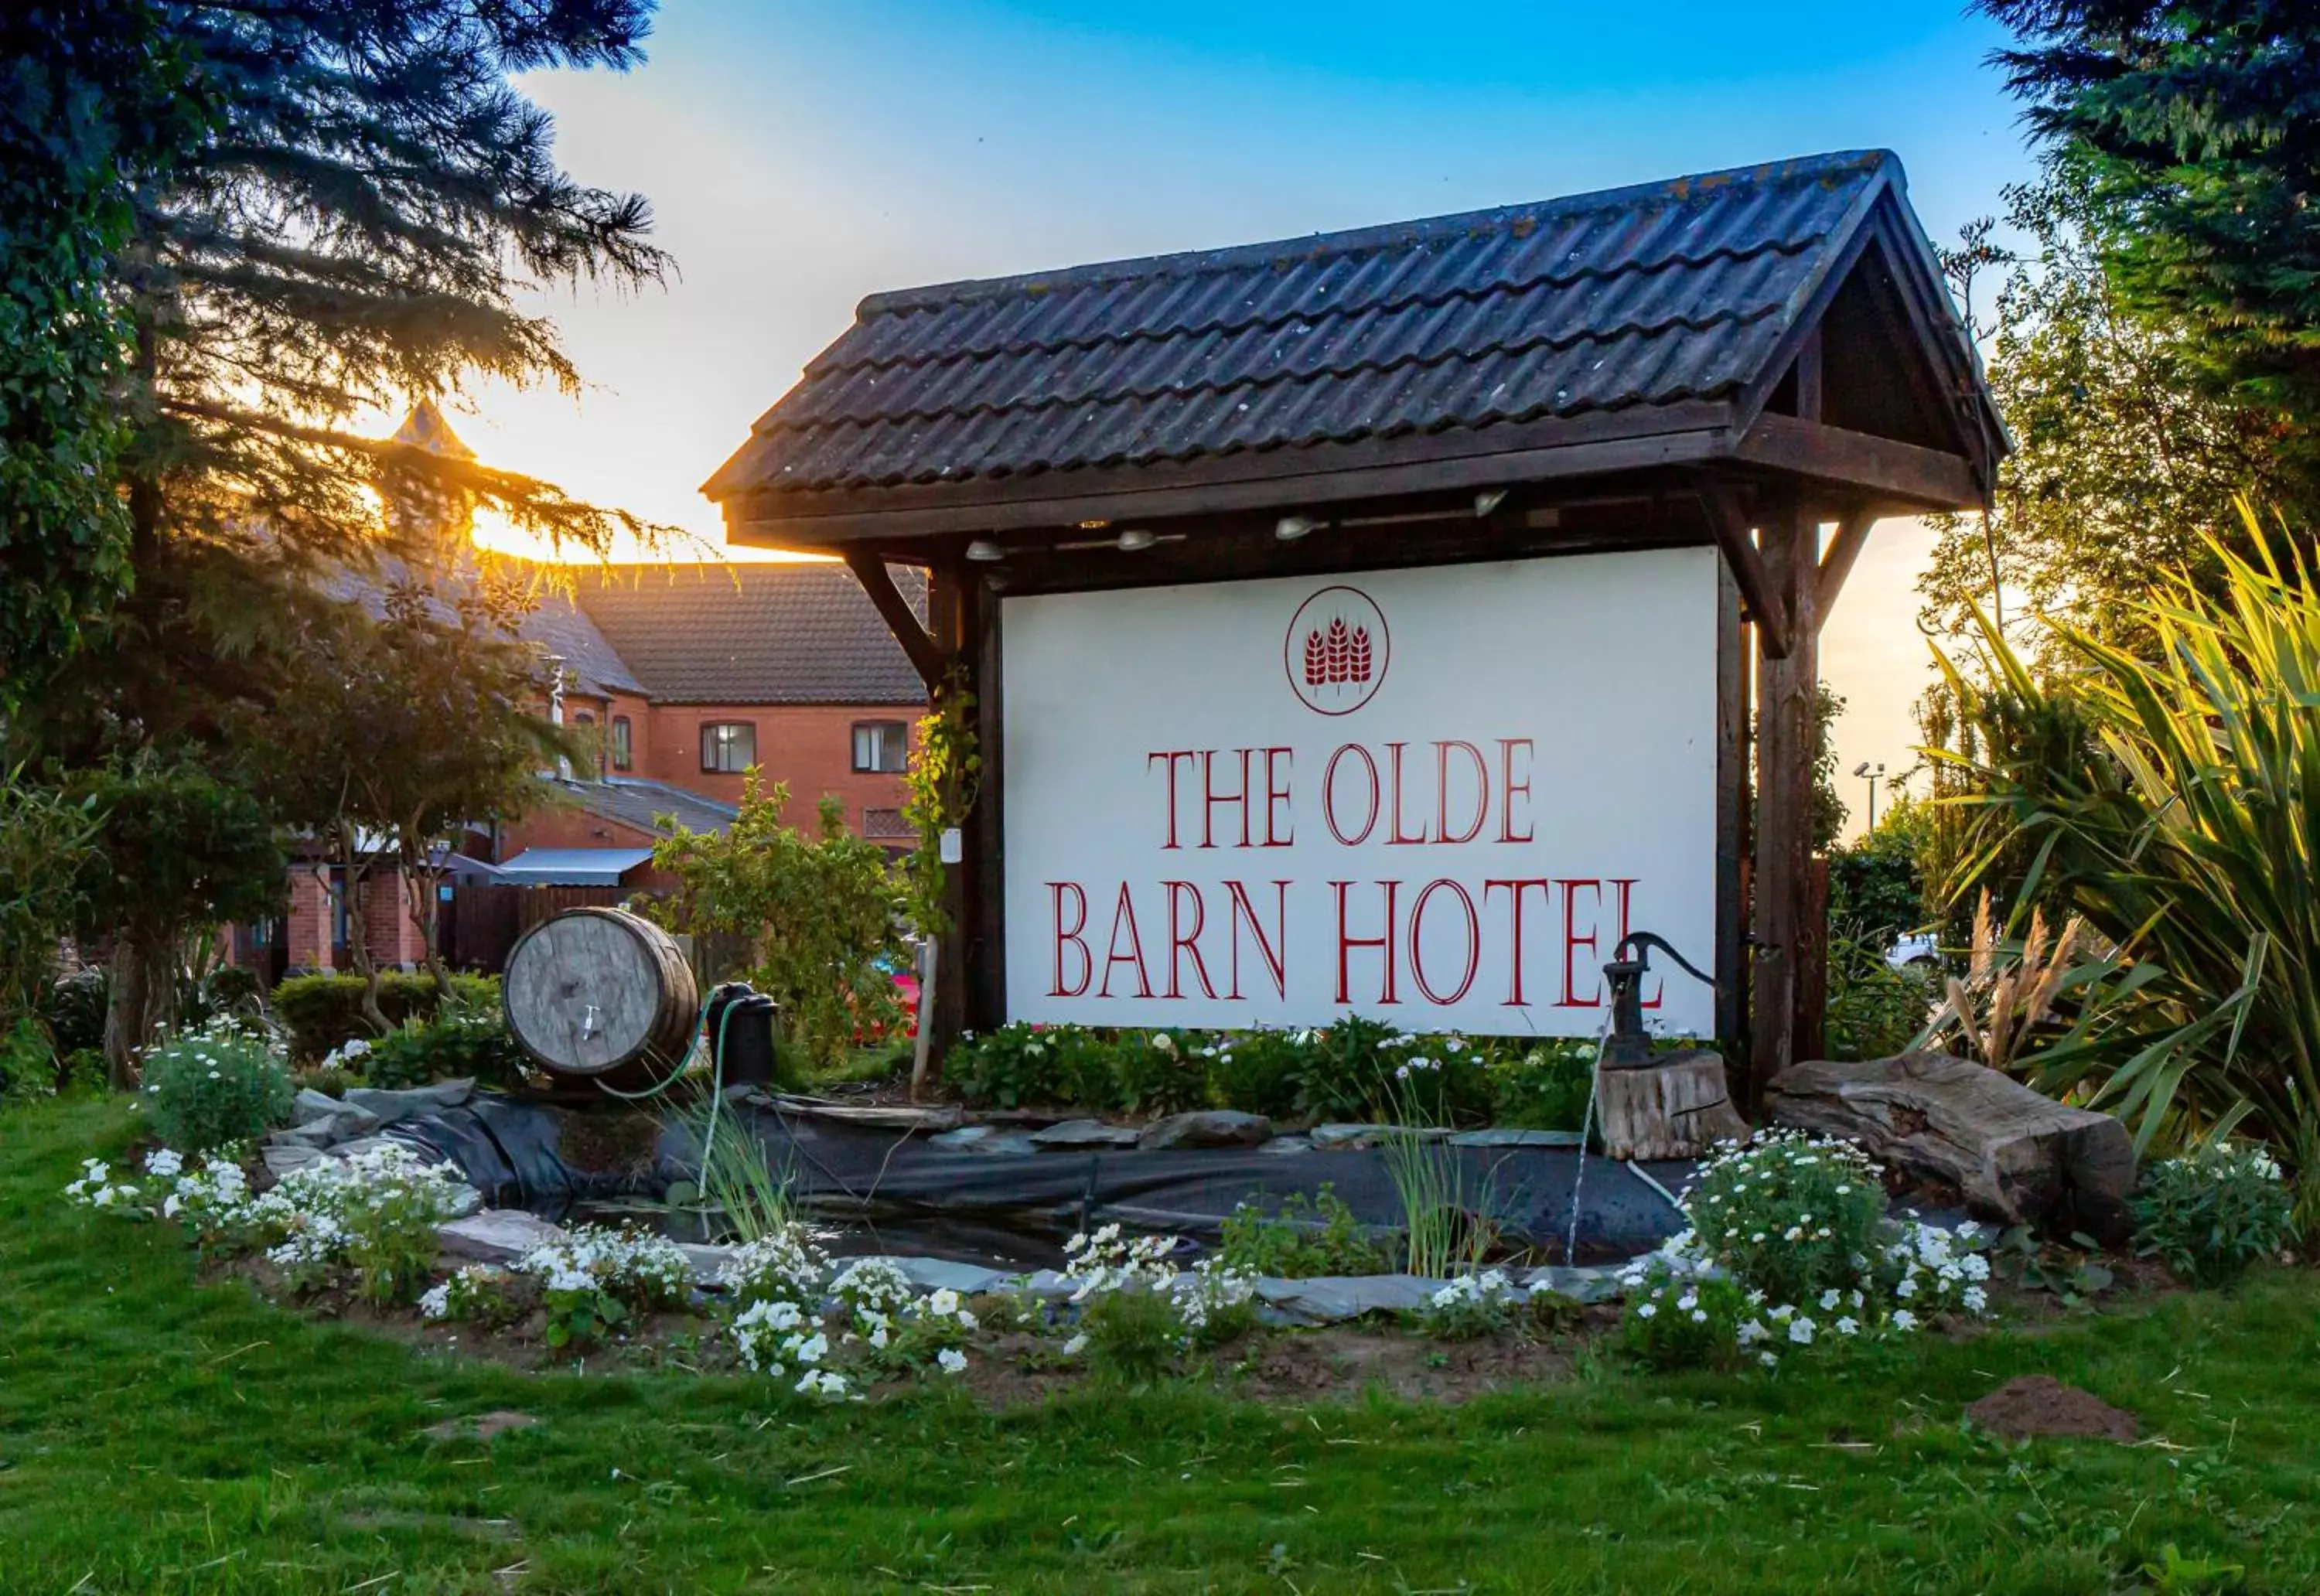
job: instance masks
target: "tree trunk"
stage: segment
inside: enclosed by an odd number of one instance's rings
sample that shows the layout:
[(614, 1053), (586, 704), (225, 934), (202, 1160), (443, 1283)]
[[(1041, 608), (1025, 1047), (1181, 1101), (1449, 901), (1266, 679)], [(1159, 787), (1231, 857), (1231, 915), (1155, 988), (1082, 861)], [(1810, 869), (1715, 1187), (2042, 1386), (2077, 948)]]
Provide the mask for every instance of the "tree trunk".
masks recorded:
[(109, 961), (109, 986), (104, 1045), (107, 1061), (108, 1085), (116, 1092), (132, 1091), (139, 1083), (138, 1055), (153, 1041), (158, 1029), (175, 1017), (172, 939), (148, 932), (124, 932), (115, 940)]
[(349, 952), (365, 984), (359, 1008), (363, 1017), (374, 1029), (374, 1036), (383, 1037), (394, 1028), (388, 1021), (379, 1002), (381, 974), (368, 947), (367, 911), (367, 868), (358, 858), (349, 827), (341, 846), (342, 888), (348, 928)]
[(1690, 1050), (1661, 1056), (1645, 1066), (1600, 1069), (1596, 1089), (1598, 1114), (1606, 1156), (1619, 1161), (1698, 1157), (1720, 1142), (1747, 1138), (1749, 1129), (1731, 1102), (1724, 1060), (1713, 1051)]
[(454, 990), (440, 949), (440, 885), (442, 873), (430, 866), (424, 853), (414, 859), (406, 849), (402, 858), (401, 873), (409, 898), (410, 912), (421, 931), (423, 963), (437, 990), (440, 1004), (447, 1004), (453, 999)]

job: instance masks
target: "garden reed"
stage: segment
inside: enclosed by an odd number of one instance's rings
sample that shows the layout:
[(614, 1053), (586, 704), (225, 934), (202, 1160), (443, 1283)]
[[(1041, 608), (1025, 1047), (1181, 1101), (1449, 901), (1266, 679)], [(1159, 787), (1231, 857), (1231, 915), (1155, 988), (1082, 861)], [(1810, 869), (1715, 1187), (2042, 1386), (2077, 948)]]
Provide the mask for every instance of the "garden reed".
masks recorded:
[(1418, 1093), (1403, 1084), (1388, 1083), (1381, 1102), (1379, 1119), (1408, 1133), (1387, 1135), (1380, 1150), (1402, 1209), (1406, 1271), (1414, 1275), (1439, 1279), (1482, 1265), (1497, 1234), (1489, 1216), (1494, 1208), (1495, 1179), (1486, 1174), (1476, 1180), (1458, 1151), (1445, 1137), (1425, 1134), (1441, 1128)]

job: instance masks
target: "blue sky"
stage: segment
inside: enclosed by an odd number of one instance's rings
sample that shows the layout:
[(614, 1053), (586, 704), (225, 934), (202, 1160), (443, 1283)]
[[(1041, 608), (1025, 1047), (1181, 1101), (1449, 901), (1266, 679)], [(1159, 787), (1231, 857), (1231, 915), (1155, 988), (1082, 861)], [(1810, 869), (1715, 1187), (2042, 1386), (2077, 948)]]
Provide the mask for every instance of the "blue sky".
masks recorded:
[[(718, 522), (696, 488), (872, 290), (1444, 213), (1828, 150), (1882, 145), (1901, 153), (1927, 231), (1946, 240), (2031, 166), (2012, 105), (1983, 58), (2002, 36), (1950, 0), (1504, 5), (1225, 4), (1219, 0), (1098, 5), (1048, 0), (673, 0), (660, 18), (647, 66), (629, 75), (543, 74), (526, 87), (558, 117), (561, 158), (583, 179), (648, 193), (681, 270), (664, 291), (544, 295), (592, 388), (580, 398), (479, 389), (456, 423), (484, 457), (716, 538)], [(1900, 712), (1924, 669), (1908, 588), (1927, 540), (1906, 525), (1882, 530), (1831, 625), (1826, 674), (1857, 703), (1841, 732), (1845, 757), (1906, 762), (1908, 729)]]

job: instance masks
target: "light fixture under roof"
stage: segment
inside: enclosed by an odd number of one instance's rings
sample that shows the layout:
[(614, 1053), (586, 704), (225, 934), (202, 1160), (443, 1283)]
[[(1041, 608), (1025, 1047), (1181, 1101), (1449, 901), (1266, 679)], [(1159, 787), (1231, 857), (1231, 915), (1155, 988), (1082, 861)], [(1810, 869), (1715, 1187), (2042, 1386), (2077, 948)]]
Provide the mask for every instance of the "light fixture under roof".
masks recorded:
[(1491, 489), (1476, 493), (1473, 503), (1473, 511), (1476, 520), (1485, 519), (1503, 503), (1508, 495), (1506, 489)]
[(1318, 529), (1320, 523), (1313, 519), (1303, 515), (1292, 514), (1280, 518), (1274, 529), (1274, 535), (1278, 540), (1286, 542), (1300, 540)]
[(1130, 529), (1120, 531), (1114, 541), (1117, 548), (1122, 551), (1134, 552), (1152, 548), (1157, 540), (1150, 530), (1138, 529)]
[(1003, 547), (988, 540), (978, 539), (971, 541), (965, 551), (965, 558), (971, 561), (989, 563), (1003, 559), (1006, 551)]

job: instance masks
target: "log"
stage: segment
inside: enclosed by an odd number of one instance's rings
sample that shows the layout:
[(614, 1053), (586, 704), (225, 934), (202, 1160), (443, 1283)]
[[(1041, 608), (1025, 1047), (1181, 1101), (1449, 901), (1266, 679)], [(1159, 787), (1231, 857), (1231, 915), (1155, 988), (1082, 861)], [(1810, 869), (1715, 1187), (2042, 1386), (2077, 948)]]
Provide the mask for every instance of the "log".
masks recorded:
[(1862, 1063), (1807, 1062), (1775, 1077), (1767, 1086), (1765, 1111), (1772, 1122), (1848, 1138), (1892, 1170), (1955, 1189), (1975, 1214), (2007, 1224), (2030, 1224), (2058, 1234), (2082, 1231), (2106, 1245), (2122, 1244), (2133, 1230), (2125, 1202), (2135, 1179), (2135, 1157), (2126, 1129), (2113, 1116), (2056, 1103), (1996, 1070), (1944, 1054), (1915, 1053)]
[(1600, 1069), (1597, 1087), (1598, 1119), (1607, 1156), (1618, 1161), (1698, 1157), (1722, 1141), (1746, 1138), (1750, 1129), (1730, 1101), (1725, 1065), (1719, 1054), (1703, 1050), (1688, 1050), (1656, 1056), (1642, 1067)]

